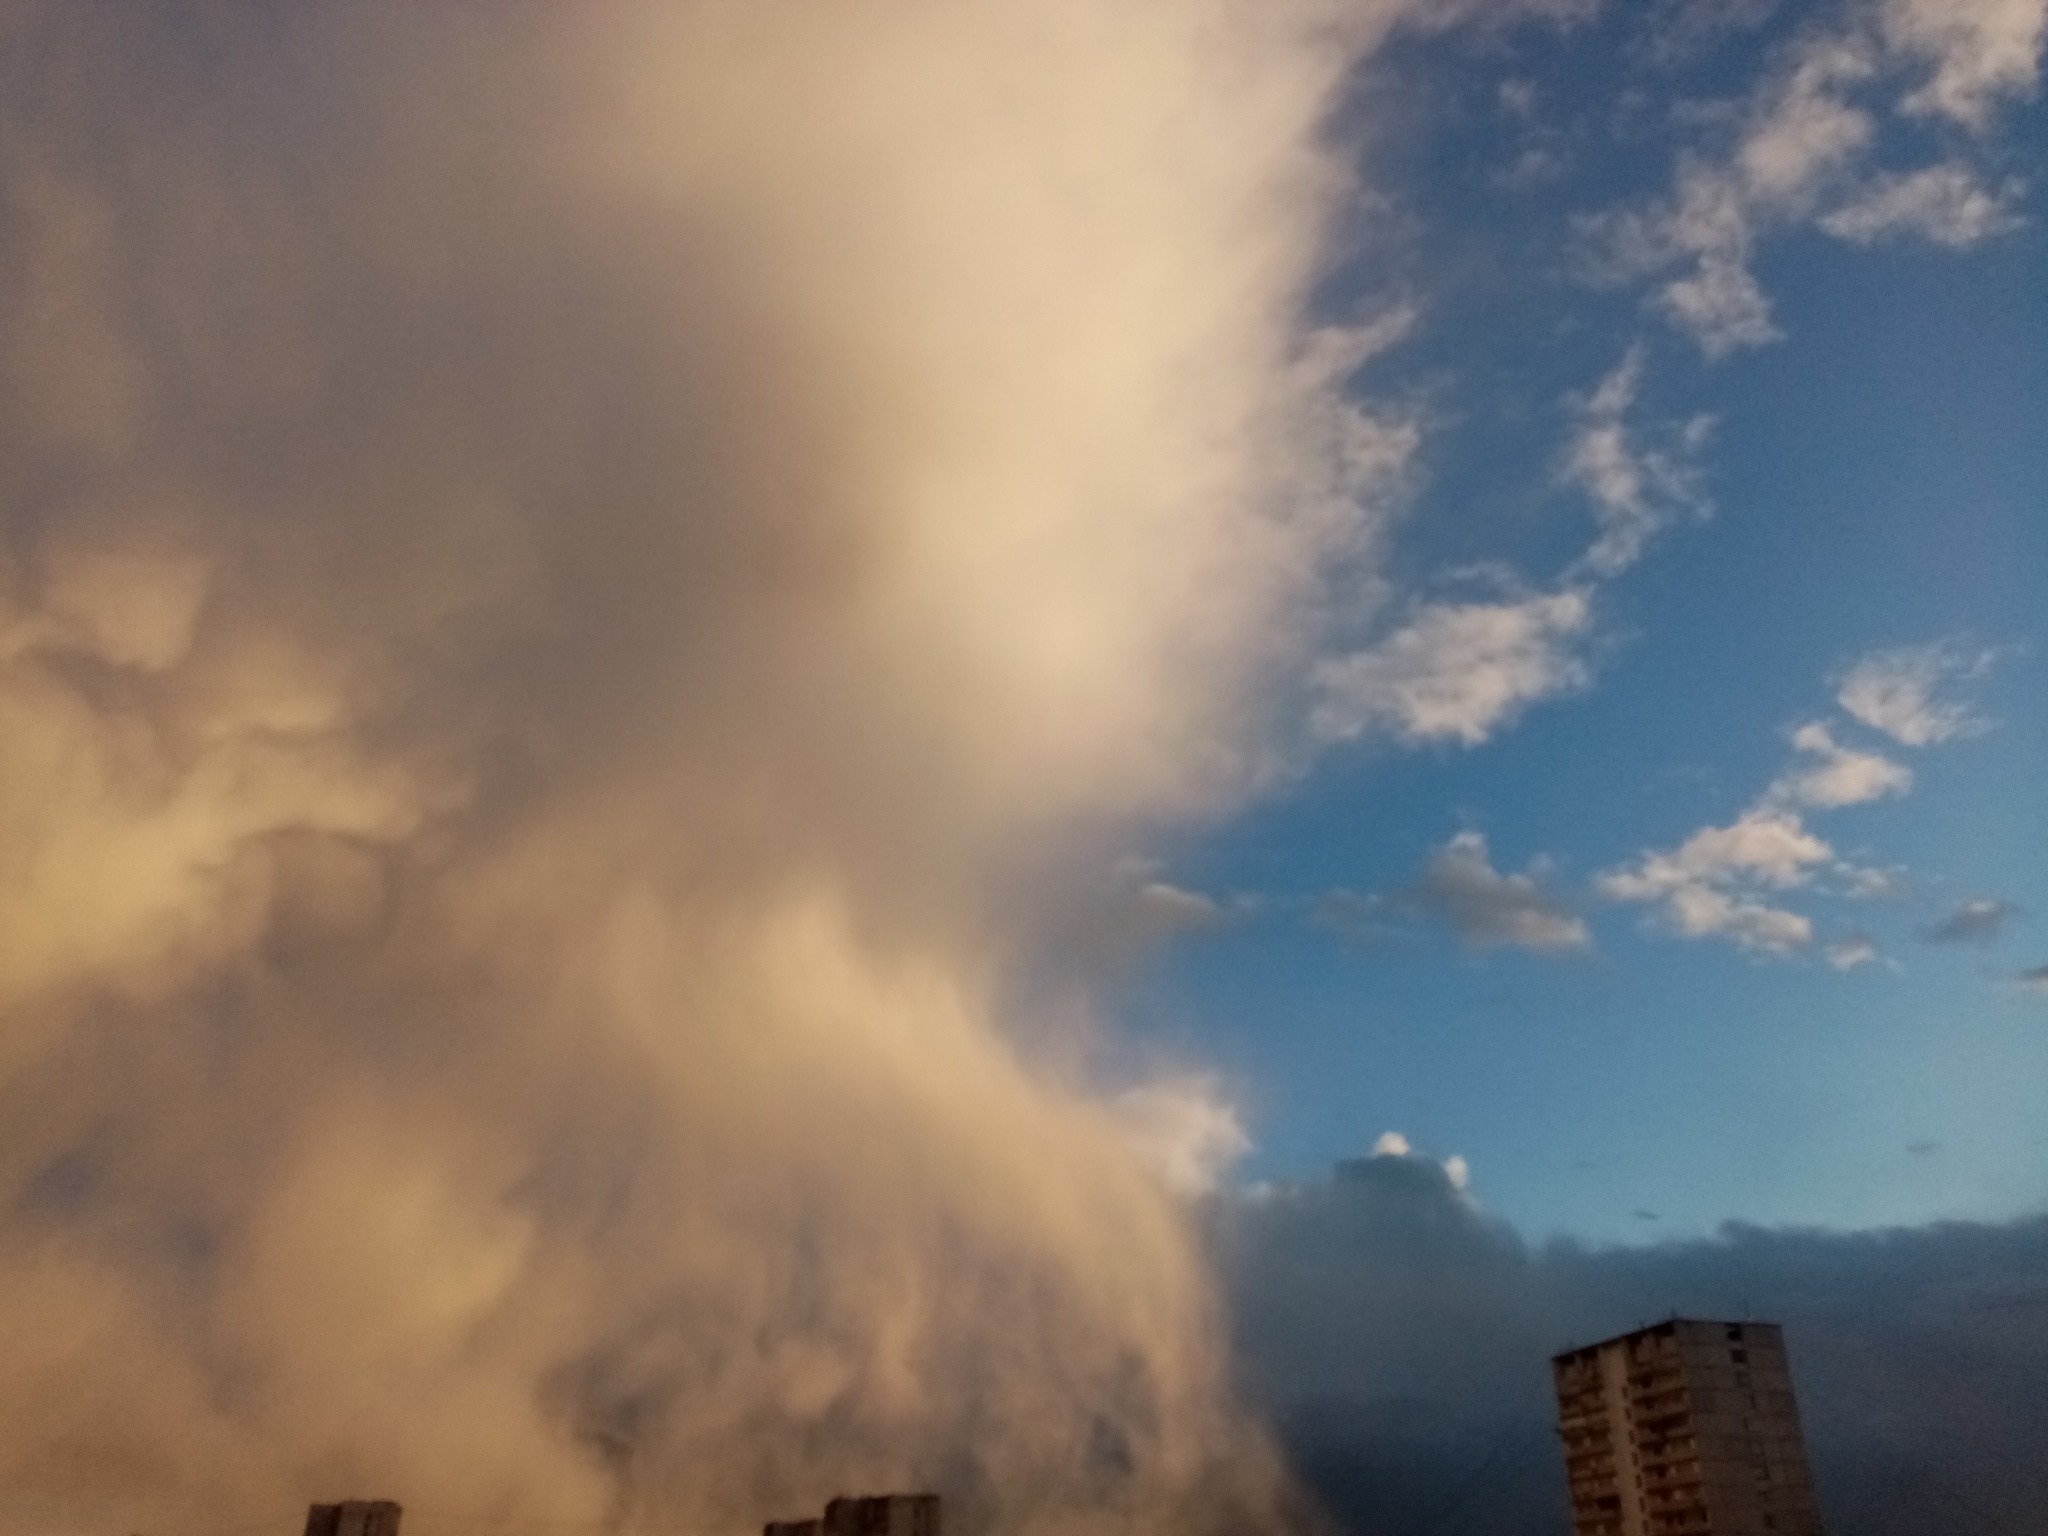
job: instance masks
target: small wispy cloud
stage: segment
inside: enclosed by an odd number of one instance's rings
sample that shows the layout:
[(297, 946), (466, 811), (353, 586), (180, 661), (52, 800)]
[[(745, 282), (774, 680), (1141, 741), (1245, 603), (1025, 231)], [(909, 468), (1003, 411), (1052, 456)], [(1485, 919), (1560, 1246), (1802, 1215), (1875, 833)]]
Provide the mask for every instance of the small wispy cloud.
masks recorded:
[(1646, 275), (1682, 263), (1689, 269), (1663, 283), (1656, 300), (1675, 324), (1693, 336), (1710, 358), (1769, 343), (1782, 336), (1750, 265), (1755, 244), (1766, 227), (1809, 216), (1820, 190), (1864, 149), (1876, 132), (1870, 114), (1848, 102), (1846, 92), (1875, 74), (1877, 62), (1868, 42), (1854, 36), (1809, 36), (1794, 58), (1746, 108), (1746, 126), (1732, 153), (1720, 158), (1689, 156), (1679, 166), (1672, 195), (1656, 206), (1593, 222), (1618, 276)]
[(1845, 864), (1833, 871), (1839, 894), (1858, 900), (1890, 900), (1902, 896), (1908, 888), (1907, 872), (1900, 867), (1884, 868)]
[(1701, 828), (1676, 849), (1645, 854), (1636, 864), (1604, 873), (1595, 884), (1601, 893), (1613, 900), (1656, 904), (1673, 930), (1687, 938), (1724, 937), (1749, 950), (1783, 956), (1808, 947), (1813, 942), (1812, 922), (1802, 915), (1771, 904), (1765, 893), (1804, 885), (1835, 857), (1829, 844), (1805, 829), (1797, 813), (1758, 805), (1728, 825)]
[(1813, 939), (1811, 920), (1802, 915), (1754, 898), (1731, 895), (1725, 890), (1703, 883), (1677, 887), (1666, 896), (1666, 909), (1676, 930), (1687, 938), (1726, 937), (1743, 949), (1782, 956), (1808, 947)]
[[(2038, 0), (1884, 0), (1876, 6), (1850, 9), (1834, 28), (1807, 30), (1787, 49), (1780, 67), (1736, 109), (1739, 128), (1725, 148), (1682, 154), (1669, 196), (1650, 205), (1586, 220), (1600, 274), (1626, 280), (1682, 268), (1656, 291), (1655, 303), (1713, 359), (1781, 337), (1751, 264), (1756, 244), (1773, 229), (1807, 225), (1860, 245), (1891, 235), (1913, 235), (1958, 249), (2014, 228), (2017, 187), (1986, 188), (1963, 154), (1906, 173), (1872, 166), (1884, 113), (1872, 94), (1892, 88), (1891, 109), (1904, 118), (1942, 116), (1981, 137), (1999, 103), (2034, 92), (2047, 8)], [(1918, 86), (1890, 87), (1901, 76), (1920, 79)]]
[[(1578, 569), (1599, 577), (1613, 577), (1633, 565), (1650, 539), (1680, 514), (1705, 515), (1710, 509), (1691, 467), (1663, 448), (1644, 445), (1629, 420), (1640, 389), (1644, 353), (1637, 343), (1581, 404), (1562, 470), (1564, 480), (1583, 489), (1592, 501), (1601, 526), (1599, 536), (1578, 562)], [(1696, 447), (1711, 426), (1711, 418), (1696, 418), (1681, 434), (1686, 447)]]
[(2031, 96), (2038, 85), (2039, 60), (2048, 23), (2048, 7), (2039, 0), (1886, 0), (1880, 11), (1882, 31), (1894, 49), (1934, 66), (1931, 78), (1902, 102), (1903, 111), (1916, 116), (1940, 115), (1979, 133), (1987, 129), (1991, 112), (2001, 98)]
[(1969, 168), (1958, 164), (1943, 164), (1905, 175), (1877, 177), (1854, 199), (1819, 219), (1820, 227), (1829, 234), (1861, 245), (1894, 235), (1915, 235), (1958, 250), (2014, 228), (2022, 221), (2014, 210), (2021, 188), (2009, 183), (1996, 191), (1986, 188)]
[(1484, 836), (1475, 831), (1460, 832), (1431, 856), (1421, 876), (1407, 896), (1415, 905), (1447, 922), (1465, 945), (1474, 948), (1509, 946), (1540, 952), (1561, 952), (1585, 949), (1591, 940), (1585, 922), (1561, 903), (1544, 885), (1545, 868), (1540, 861), (1522, 873), (1503, 873), (1492, 868)]
[(1901, 868), (1875, 868), (1869, 864), (1838, 864), (1832, 869), (1834, 895), (1844, 895), (1853, 901), (1894, 901), (1908, 892), (1907, 872)]
[[(1595, 888), (1608, 899), (1652, 906), (1669, 929), (1686, 938), (1724, 938), (1751, 952), (1783, 956), (1813, 951), (1815, 936), (1810, 918), (1783, 905), (1781, 893), (1810, 888), (1823, 894), (1866, 898), (1896, 894), (1902, 884), (1898, 871), (1867, 868), (1843, 858), (1805, 823), (1804, 811), (1838, 809), (1908, 792), (1915, 781), (1911, 769), (1878, 753), (1845, 746), (1827, 722), (1809, 721), (1792, 732), (1793, 760), (1740, 815), (1727, 824), (1702, 827), (1675, 848), (1647, 851), (1633, 862), (1599, 875)], [(1891, 652), (1867, 659), (1842, 689), (1845, 708), (1852, 693), (1869, 715), (1898, 731), (1963, 729), (1963, 721), (1940, 715), (1927, 683), (1916, 692), (1902, 681), (1927, 670), (1926, 659), (1917, 651), (1903, 663)], [(1834, 970), (1845, 971), (1883, 959), (1867, 935), (1854, 934), (1821, 946), (1817, 952)]]
[(1939, 696), (1947, 683), (1983, 676), (1997, 656), (1990, 650), (1969, 651), (1945, 640), (1924, 645), (1876, 651), (1856, 663), (1844, 677), (1836, 698), (1843, 709), (1858, 720), (1908, 746), (1924, 746), (1989, 730), (1991, 722), (1967, 705)]
[(1766, 800), (1835, 809), (1909, 791), (1913, 782), (1913, 771), (1880, 755), (1842, 747), (1825, 724), (1814, 721), (1798, 728), (1791, 741), (1800, 759), (1767, 790)]
[(1804, 828), (1801, 818), (1790, 812), (1754, 806), (1727, 826), (1701, 828), (1672, 853), (1648, 855), (1638, 868), (1635, 878), (1651, 888), (1660, 889), (1701, 879), (1752, 878), (1779, 889), (1807, 883), (1813, 867), (1832, 858), (1830, 845)]
[(2048, 963), (2019, 972), (2014, 979), (2016, 983), (2022, 990), (2044, 998), (2048, 998)]
[(1407, 623), (1370, 648), (1321, 661), (1311, 676), (1316, 696), (1310, 730), (1324, 741), (1350, 740), (1381, 729), (1410, 744), (1450, 742), (1478, 746), (1533, 702), (1580, 690), (1590, 683), (1592, 673), (1578, 651), (1591, 625), (1591, 598), (1580, 589), (1494, 602), (1425, 604), (1413, 612)]
[(1148, 929), (1164, 933), (1213, 926), (1223, 920), (1223, 913), (1215, 901), (1205, 895), (1176, 886), (1167, 881), (1149, 881), (1139, 889), (1134, 904)]
[(1173, 942), (1241, 919), (1257, 903), (1254, 897), (1235, 892), (1216, 897), (1164, 878), (1158, 864), (1145, 858), (1118, 861), (1099, 882), (1076, 886), (1061, 910), (1061, 924), (1073, 966), (1106, 976), (1124, 975)]
[(1528, 591), (1511, 576), (1498, 577), (1507, 592), (1491, 600), (1418, 602), (1374, 644), (1325, 657), (1311, 669), (1310, 735), (1323, 742), (1343, 741), (1382, 732), (1410, 745), (1448, 743), (1475, 747), (1514, 722), (1530, 704), (1584, 690), (1593, 680), (1587, 653), (1592, 636), (1594, 598), (1599, 585), (1629, 570), (1654, 536), (1681, 516), (1704, 517), (1712, 511), (1690, 460), (1711, 433), (1715, 420), (1705, 414), (1648, 434), (1630, 419), (1641, 387), (1645, 355), (1640, 344), (1631, 346), (1588, 395), (1574, 402), (1574, 425), (1559, 462), (1559, 480), (1586, 493), (1600, 527), (1592, 543), (1547, 590)]
[(1368, 950), (1381, 948), (1408, 936), (1393, 902), (1380, 893), (1363, 893), (1346, 889), (1334, 889), (1323, 893), (1311, 903), (1308, 914), (1313, 925), (1332, 934), (1349, 947)]
[(1987, 945), (1995, 941), (2017, 909), (2002, 900), (1984, 898), (1964, 901), (1944, 917), (1920, 929), (1919, 936), (1923, 942), (1936, 945), (1972, 944)]

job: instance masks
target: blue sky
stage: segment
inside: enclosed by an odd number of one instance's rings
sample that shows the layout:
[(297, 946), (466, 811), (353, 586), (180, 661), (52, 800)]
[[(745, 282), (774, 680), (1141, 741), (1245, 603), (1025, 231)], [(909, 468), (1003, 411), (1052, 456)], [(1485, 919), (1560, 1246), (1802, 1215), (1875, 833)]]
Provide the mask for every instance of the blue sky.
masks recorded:
[[(1399, 324), (1352, 382), (1364, 410), (1420, 429), (1386, 563), (1397, 590), (1358, 654), (1408, 658), (1453, 693), (1434, 723), (1396, 696), (1399, 665), (1369, 673), (1362, 713), (1255, 809), (1163, 852), (1160, 881), (1215, 903), (1218, 919), (1183, 930), (1123, 1005), (1138, 1049), (1216, 1071), (1254, 1142), (1241, 1181), (1304, 1178), (1398, 1130), (1422, 1153), (1467, 1158), (1476, 1198), (1528, 1231), (1636, 1241), (1699, 1233), (1728, 1218), (1842, 1228), (2038, 1210), (2048, 1182), (2048, 997), (2024, 973), (2048, 960), (2048, 258), (2041, 175), (2048, 132), (2027, 49), (1922, 37), (1850, 6), (1612, 7), (1589, 18), (1404, 35), (1367, 65), (1341, 129), (1359, 139), (1361, 251), (1326, 282), (1330, 322)], [(1520, 649), (1460, 647), (1425, 616), (1459, 608), (1562, 617), (1520, 632)], [(1760, 844), (1646, 862), (1747, 823), (1820, 842), (1786, 865)]]

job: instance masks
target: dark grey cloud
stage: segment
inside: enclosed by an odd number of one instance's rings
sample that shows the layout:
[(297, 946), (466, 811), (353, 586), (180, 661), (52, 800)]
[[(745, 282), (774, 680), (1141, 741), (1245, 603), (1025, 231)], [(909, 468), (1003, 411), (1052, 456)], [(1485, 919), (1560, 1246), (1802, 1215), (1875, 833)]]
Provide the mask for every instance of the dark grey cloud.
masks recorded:
[(1974, 899), (1960, 903), (1951, 913), (1921, 929), (1919, 935), (1923, 942), (1934, 944), (1989, 944), (1998, 938), (2008, 920), (2015, 915), (2016, 910), (2010, 903), (1993, 899)]
[(1340, 1165), (1328, 1179), (1219, 1204), (1211, 1228), (1229, 1283), (1240, 1372), (1280, 1427), (1291, 1457), (1344, 1531), (1394, 1536), (1567, 1532), (1563, 1477), (1551, 1431), (1548, 1356), (1669, 1314), (1755, 1316), (1784, 1323), (1825, 1514), (1836, 1536), (1921, 1536), (2038, 1529), (2048, 1511), (2048, 1470), (2039, 1455), (2048, 1401), (2048, 1215), (2001, 1225), (1953, 1223), (1855, 1234), (1728, 1225), (1715, 1238), (1608, 1250), (1563, 1241), (1537, 1247), (1472, 1202), (1435, 1163), (1387, 1155)]

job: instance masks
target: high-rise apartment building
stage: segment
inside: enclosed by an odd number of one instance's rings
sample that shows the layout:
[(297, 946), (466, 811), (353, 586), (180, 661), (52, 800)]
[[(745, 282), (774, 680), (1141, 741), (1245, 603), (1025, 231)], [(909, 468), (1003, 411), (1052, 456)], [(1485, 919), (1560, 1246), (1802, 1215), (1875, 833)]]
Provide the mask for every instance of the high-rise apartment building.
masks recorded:
[(1780, 1328), (1770, 1323), (1674, 1319), (1553, 1358), (1575, 1536), (1819, 1536), (1822, 1530)]

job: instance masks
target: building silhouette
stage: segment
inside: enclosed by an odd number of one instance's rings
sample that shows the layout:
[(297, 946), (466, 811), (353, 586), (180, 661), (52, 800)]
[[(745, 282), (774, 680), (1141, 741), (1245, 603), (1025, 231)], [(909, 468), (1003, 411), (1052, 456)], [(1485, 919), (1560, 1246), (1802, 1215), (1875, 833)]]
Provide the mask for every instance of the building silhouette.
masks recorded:
[(827, 1505), (822, 1519), (770, 1522), (764, 1526), (764, 1536), (941, 1536), (940, 1498), (932, 1494), (892, 1494), (888, 1495), (834, 1498)]
[(398, 1503), (387, 1500), (355, 1500), (332, 1504), (314, 1504), (309, 1507), (304, 1536), (398, 1536), (402, 1508)]
[(1553, 1368), (1575, 1536), (1820, 1536), (1822, 1529), (1780, 1328), (1775, 1324), (1675, 1319), (1553, 1357)]

